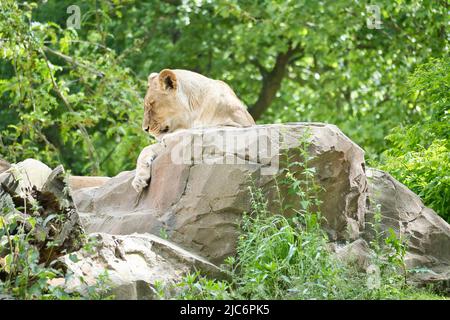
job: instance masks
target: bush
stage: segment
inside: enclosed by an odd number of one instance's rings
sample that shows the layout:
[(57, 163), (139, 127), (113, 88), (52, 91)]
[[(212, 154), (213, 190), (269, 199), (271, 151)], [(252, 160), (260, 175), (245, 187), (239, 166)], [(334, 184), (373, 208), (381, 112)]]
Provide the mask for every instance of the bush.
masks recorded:
[(0, 35), (1, 49), (0, 74), (0, 157), (13, 163), (28, 158), (35, 158), (51, 166), (61, 164), (71, 169), (74, 174), (87, 175), (114, 175), (123, 170), (134, 168), (138, 153), (149, 141), (142, 133), (140, 122), (142, 100), (139, 93), (145, 89), (145, 84), (135, 81), (131, 69), (121, 67), (120, 58), (113, 50), (97, 42), (104, 36), (98, 29), (89, 29), (86, 38), (81, 39), (75, 29), (66, 29), (52, 22), (41, 23), (32, 20), (32, 15), (38, 4), (6, 0), (0, 2)]
[[(69, 253), (71, 258), (76, 255), (70, 254), (84, 248), (86, 250), (93, 250), (93, 239), (88, 238), (79, 224), (78, 217), (70, 197), (66, 194), (67, 186), (62, 190), (54, 190), (63, 194), (58, 196), (48, 189), (43, 190), (27, 189), (22, 193), (16, 193), (17, 179), (23, 179), (22, 174), (16, 177), (1, 181), (0, 188), (0, 296), (12, 297), (16, 299), (100, 299), (106, 297), (108, 290), (108, 278), (107, 274), (98, 278), (96, 284), (87, 288), (87, 293), (82, 295), (75, 292), (66, 292), (64, 288), (58, 284), (62, 280), (68, 281), (73, 275), (68, 272), (63, 264), (59, 262), (58, 258)], [(56, 186), (61, 182), (62, 176), (58, 176), (49, 183)], [(51, 281), (58, 279), (55, 283)]]
[(432, 60), (428, 63), (420, 66), (410, 78), (408, 84), (410, 94), (413, 100), (411, 107), (416, 111), (418, 120), (414, 123), (403, 124), (393, 129), (390, 135), (386, 137), (391, 147), (384, 153), (379, 166), (390, 173), (409, 188), (420, 196), (426, 205), (432, 208), (450, 223), (450, 138), (450, 58)]
[[(178, 290), (177, 299), (376, 299), (435, 299), (439, 297), (423, 289), (417, 289), (405, 283), (403, 259), (404, 247), (394, 233), (385, 238), (381, 238), (381, 244), (370, 244), (374, 250), (371, 269), (374, 273), (359, 273), (354, 266), (345, 264), (334, 257), (328, 246), (328, 239), (320, 227), (318, 215), (314, 214), (289, 218), (279, 215), (252, 212), (252, 214), (243, 217), (242, 226), (242, 234), (238, 241), (237, 258), (228, 258), (224, 269), (229, 275), (230, 281), (220, 281), (209, 279), (198, 273), (188, 275), (182, 282), (177, 285)], [(253, 198), (253, 206), (262, 204), (259, 199)], [(161, 298), (169, 298), (164, 295), (161, 290)]]

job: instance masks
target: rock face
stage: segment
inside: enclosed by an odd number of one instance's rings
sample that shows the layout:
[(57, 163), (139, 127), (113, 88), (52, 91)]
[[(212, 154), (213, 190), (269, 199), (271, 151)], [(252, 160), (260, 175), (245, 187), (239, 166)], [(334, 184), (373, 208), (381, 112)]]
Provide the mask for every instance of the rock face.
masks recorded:
[[(219, 269), (205, 260), (184, 250), (169, 242), (150, 234), (138, 234), (119, 236), (98, 233), (92, 235), (96, 242), (93, 252), (82, 250), (73, 255), (66, 255), (60, 259), (72, 275), (65, 285), (66, 289), (70, 292), (76, 291), (86, 295), (87, 286), (95, 286), (99, 278), (107, 271), (109, 281), (108, 286), (116, 299), (127, 300), (143, 300), (156, 298), (156, 286), (158, 282), (164, 287), (170, 289), (171, 285), (178, 283), (186, 273), (200, 269), (211, 276), (220, 277)], [(63, 279), (55, 279), (53, 283), (58, 284)], [(82, 276), (84, 283), (79, 280)]]
[(190, 130), (170, 135), (166, 140), (167, 149), (155, 159), (152, 166), (152, 177), (150, 185), (139, 199), (131, 184), (135, 172), (123, 172), (99, 187), (81, 189), (74, 192), (74, 199), (89, 232), (104, 232), (114, 234), (149, 233), (158, 234), (162, 231), (168, 234), (170, 240), (216, 263), (222, 262), (224, 258), (234, 253), (237, 236), (237, 225), (243, 213), (250, 210), (249, 188), (253, 183), (265, 190), (268, 198), (272, 199), (275, 179), (280, 176), (280, 169), (285, 166), (285, 154), (300, 160), (300, 144), (306, 139), (310, 141), (308, 151), (314, 158), (309, 165), (316, 169), (319, 184), (327, 191), (320, 195), (322, 202), (321, 212), (328, 222), (325, 227), (332, 239), (357, 239), (364, 224), (364, 215), (366, 199), (366, 180), (364, 170), (364, 152), (333, 125), (296, 123), (294, 124), (257, 126), (249, 128), (215, 128), (200, 130)]
[[(33, 235), (38, 235), (32, 242), (39, 249), (40, 263), (50, 263), (71, 276), (66, 282), (64, 278), (51, 279), (50, 284), (63, 286), (66, 291), (71, 292), (77, 291), (86, 296), (89, 286), (98, 287), (98, 280), (105, 274), (106, 286), (116, 299), (154, 299), (158, 282), (164, 290), (174, 290), (172, 284), (176, 284), (189, 272), (200, 270), (204, 273), (216, 278), (224, 277), (217, 267), (204, 259), (154, 235), (148, 234), (135, 234), (119, 236), (98, 233), (90, 236), (93, 240), (89, 250), (82, 248), (83, 230), (80, 225), (78, 216), (69, 193), (65, 192), (64, 173), (62, 165), (52, 170), (44, 164), (34, 159), (28, 159), (14, 165), (8, 170), (0, 174), (0, 200), (6, 199), (10, 202), (20, 194), (38, 203), (41, 209), (35, 212), (44, 223), (35, 225)], [(50, 216), (55, 212), (59, 214), (58, 221)], [(27, 213), (16, 212), (21, 217), (26, 217)], [(29, 227), (18, 218), (17, 223), (24, 223), (24, 228)], [(0, 294), (0, 300), (9, 298)], [(52, 241), (52, 245), (47, 248), (46, 243)], [(5, 257), (0, 251), (0, 260)]]
[[(354, 265), (361, 271), (368, 271), (373, 253), (368, 244), (374, 235), (372, 226), (376, 212), (381, 214), (380, 228), (386, 232), (390, 227), (407, 242), (406, 264), (408, 269), (419, 271), (410, 276), (413, 281), (438, 284), (448, 291), (450, 280), (450, 226), (432, 210), (424, 206), (420, 198), (384, 171), (369, 168), (364, 170), (364, 152), (333, 125), (297, 123), (293, 124), (258, 126), (247, 128), (217, 128), (184, 131), (166, 136), (164, 152), (155, 159), (151, 167), (152, 175), (149, 187), (139, 196), (131, 186), (135, 171), (123, 172), (112, 178), (73, 177), (70, 181), (74, 202), (87, 233), (93, 233), (98, 243), (93, 252), (78, 251), (76, 263), (69, 254), (60, 259), (75, 276), (65, 284), (66, 288), (83, 292), (107, 270), (113, 292), (117, 299), (154, 299), (157, 282), (166, 285), (177, 282), (189, 271), (200, 270), (215, 277), (222, 277), (217, 267), (226, 257), (234, 254), (238, 233), (238, 225), (243, 213), (250, 210), (250, 186), (261, 187), (272, 211), (276, 212), (277, 181), (284, 177), (282, 169), (289, 163), (304, 162), (305, 155), (309, 155), (308, 167), (314, 167), (317, 181), (324, 190), (318, 195), (322, 202), (320, 210), (326, 221), (324, 227), (332, 241), (329, 245), (339, 259)], [(0, 174), (0, 183), (17, 172), (24, 177), (18, 187), (25, 189), (35, 186), (42, 189), (53, 171), (38, 161), (29, 159)], [(80, 275), (86, 280), (85, 285), (79, 281)], [(302, 152), (305, 140), (309, 148)], [(281, 187), (280, 192), (287, 197), (286, 190)], [(156, 236), (162, 234), (169, 239), (164, 240)]]
[(371, 263), (372, 253), (370, 247), (364, 239), (357, 239), (351, 243), (340, 248), (336, 248), (335, 253), (336, 251), (336, 257), (341, 261), (354, 266), (360, 271), (366, 271), (368, 267), (369, 267)]
[[(428, 268), (415, 275), (421, 282), (436, 282), (449, 281), (450, 277), (450, 226), (431, 209), (425, 207), (420, 198), (406, 187), (387, 173), (377, 169), (367, 168), (369, 198), (368, 209), (366, 215), (366, 224), (373, 223), (375, 210), (380, 210), (382, 218), (380, 227), (383, 231), (391, 228), (407, 242), (408, 248), (405, 260), (408, 269), (421, 268)], [(372, 235), (371, 228), (367, 226), (364, 238), (370, 239)]]

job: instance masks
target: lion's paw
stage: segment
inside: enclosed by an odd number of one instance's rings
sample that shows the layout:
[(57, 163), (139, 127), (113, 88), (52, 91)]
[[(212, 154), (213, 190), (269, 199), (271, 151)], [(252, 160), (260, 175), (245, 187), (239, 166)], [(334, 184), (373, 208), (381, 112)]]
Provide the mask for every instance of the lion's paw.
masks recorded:
[(141, 175), (136, 175), (132, 182), (132, 186), (135, 190), (137, 193), (141, 193), (144, 188), (148, 186), (148, 182), (150, 177), (144, 177)]

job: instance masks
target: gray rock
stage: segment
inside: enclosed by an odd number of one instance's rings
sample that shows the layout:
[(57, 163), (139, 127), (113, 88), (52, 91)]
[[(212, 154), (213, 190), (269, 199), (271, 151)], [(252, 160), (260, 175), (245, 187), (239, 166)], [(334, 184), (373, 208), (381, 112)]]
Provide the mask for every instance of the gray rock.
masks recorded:
[(97, 243), (93, 251), (81, 250), (74, 254), (65, 256), (59, 259), (66, 267), (71, 276), (67, 282), (62, 279), (53, 279), (51, 285), (63, 285), (68, 292), (78, 292), (86, 295), (88, 286), (95, 286), (100, 276), (107, 274), (109, 293), (114, 295), (115, 299), (126, 300), (143, 300), (156, 298), (157, 282), (166, 290), (172, 290), (174, 284), (178, 283), (187, 273), (199, 270), (216, 278), (221, 278), (221, 273), (216, 266), (201, 258), (165, 240), (150, 234), (138, 234), (119, 236), (98, 233), (93, 235)]
[[(92, 179), (77, 177), (72, 182), (73, 197), (82, 221), (88, 232), (95, 233), (99, 243), (94, 253), (78, 251), (79, 262), (73, 262), (67, 255), (62, 259), (75, 276), (66, 286), (72, 290), (86, 290), (86, 286), (76, 279), (82, 275), (89, 286), (107, 269), (114, 286), (113, 293), (120, 299), (147, 299), (155, 297), (155, 283), (170, 284), (177, 282), (188, 272), (198, 269), (217, 277), (223, 276), (212, 262), (219, 265), (226, 257), (234, 254), (238, 231), (238, 225), (243, 213), (250, 211), (250, 198), (249, 187), (253, 185), (262, 188), (274, 213), (277, 209), (275, 181), (282, 176), (281, 169), (286, 167), (286, 154), (291, 161), (302, 161), (299, 148), (308, 131), (310, 144), (308, 153), (315, 158), (308, 165), (315, 168), (318, 181), (324, 190), (319, 194), (322, 204), (320, 209), (326, 220), (324, 227), (333, 242), (329, 246), (340, 260), (353, 264), (361, 271), (368, 269), (372, 254), (367, 243), (373, 239), (374, 215), (379, 209), (382, 217), (380, 227), (385, 233), (390, 227), (407, 242), (406, 264), (410, 272), (410, 280), (422, 284), (432, 283), (448, 291), (450, 280), (450, 226), (432, 210), (425, 207), (420, 198), (388, 174), (382, 171), (370, 168), (364, 171), (364, 152), (333, 125), (296, 123), (292, 124), (258, 126), (250, 128), (214, 128), (199, 130), (188, 130), (167, 136), (165, 151), (156, 158), (151, 167), (152, 177), (149, 187), (139, 196), (131, 186), (135, 171), (126, 171), (112, 178), (96, 177)], [(0, 182), (17, 176), (23, 176), (18, 189), (23, 190), (32, 186), (43, 187), (51, 172), (50, 168), (33, 159), (28, 159), (0, 174)], [(235, 141), (235, 149), (230, 151), (223, 142), (229, 142), (230, 135)], [(184, 142), (199, 139), (203, 142), (200, 146)], [(201, 161), (190, 161), (197, 152), (202, 155)], [(165, 234), (171, 242), (158, 238), (159, 234)], [(278, 153), (267, 152), (275, 146), (279, 146)], [(280, 192), (289, 199), (285, 189), (281, 187)], [(258, 150), (255, 155), (247, 150)]]
[(373, 255), (371, 250), (369, 246), (365, 240), (361, 239), (358, 239), (342, 247), (337, 247), (335, 255), (339, 260), (343, 262), (354, 266), (360, 271), (366, 271), (369, 266), (370, 266)]
[(52, 172), (52, 170), (48, 166), (37, 160), (33, 159), (27, 159), (23, 161), (13, 165), (7, 170), (0, 174), (0, 183), (8, 179), (13, 178), (18, 181), (18, 185), (14, 191), (19, 194), (25, 194), (25, 190), (30, 190), (34, 185), (39, 191), (45, 183)]
[[(332, 239), (357, 239), (364, 224), (364, 214), (366, 198), (366, 180), (364, 170), (364, 152), (333, 125), (304, 123), (294, 123), (281, 125), (266, 125), (247, 128), (214, 128), (199, 130), (188, 130), (168, 136), (166, 150), (156, 158), (152, 166), (152, 177), (150, 185), (139, 198), (131, 185), (135, 172), (124, 172), (113, 178), (100, 187), (81, 189), (74, 192), (74, 199), (89, 232), (104, 232), (114, 234), (148, 233), (159, 234), (163, 229), (168, 235), (170, 240), (216, 263), (221, 263), (225, 257), (233, 254), (238, 233), (237, 227), (242, 214), (250, 209), (249, 185), (254, 184), (263, 188), (272, 206), (276, 206), (274, 189), (275, 179), (281, 175), (277, 166), (285, 167), (285, 154), (293, 157), (290, 161), (301, 160), (299, 148), (308, 131), (310, 135), (309, 154), (315, 157), (309, 164), (317, 170), (318, 183), (327, 191), (320, 194), (322, 202), (321, 211), (327, 222), (325, 227)], [(202, 161), (191, 163), (178, 160), (198, 151), (203, 155)], [(192, 149), (189, 143), (183, 145), (183, 141), (198, 141), (203, 140), (202, 146)], [(231, 151), (224, 142), (236, 139), (236, 149)], [(257, 149), (257, 155), (244, 151)], [(266, 152), (277, 147), (277, 152)]]
[(373, 236), (373, 229), (371, 225), (374, 221), (374, 213), (379, 209), (382, 217), (380, 227), (385, 233), (390, 227), (399, 236), (405, 240), (408, 246), (405, 261), (409, 270), (420, 269), (414, 277), (417, 281), (430, 282), (449, 282), (450, 278), (450, 225), (432, 210), (424, 206), (420, 198), (406, 187), (387, 173), (373, 168), (367, 168), (367, 175), (369, 184), (368, 209), (366, 215), (367, 226), (363, 236), (370, 240)]

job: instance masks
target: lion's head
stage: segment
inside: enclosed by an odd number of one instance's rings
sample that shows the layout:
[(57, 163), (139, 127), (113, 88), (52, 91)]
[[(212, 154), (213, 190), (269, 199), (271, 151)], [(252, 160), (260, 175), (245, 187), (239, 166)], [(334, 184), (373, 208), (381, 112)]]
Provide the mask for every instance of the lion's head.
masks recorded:
[(144, 112), (143, 129), (157, 138), (166, 133), (170, 133), (180, 129), (197, 128), (215, 126), (229, 126), (242, 127), (251, 126), (255, 123), (245, 106), (227, 84), (221, 81), (208, 78), (200, 74), (191, 71), (178, 69), (173, 70), (165, 69), (158, 73), (152, 73), (148, 78), (148, 89), (144, 101)]
[(187, 96), (179, 89), (180, 84), (174, 71), (168, 69), (164, 69), (159, 73), (152, 73), (148, 78), (148, 88), (144, 100), (144, 111), (143, 130), (157, 137), (165, 133), (173, 132), (175, 130), (189, 127), (189, 120), (186, 116), (189, 111), (189, 102)]

